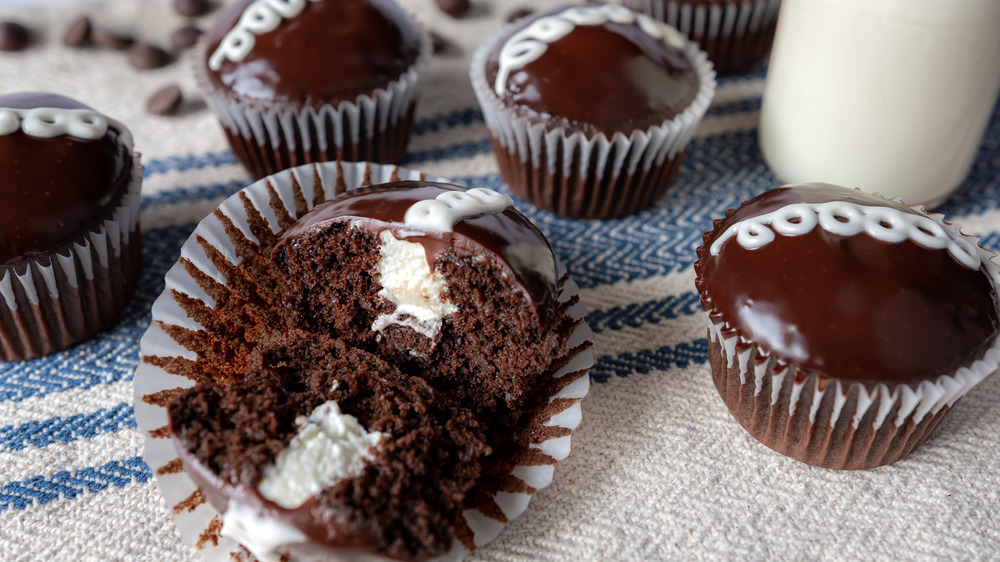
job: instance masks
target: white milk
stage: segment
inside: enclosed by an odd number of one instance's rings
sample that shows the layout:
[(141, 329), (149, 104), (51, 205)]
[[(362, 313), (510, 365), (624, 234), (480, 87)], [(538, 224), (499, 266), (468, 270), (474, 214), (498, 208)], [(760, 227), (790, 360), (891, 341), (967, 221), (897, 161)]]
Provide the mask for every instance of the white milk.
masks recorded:
[(1000, 0), (783, 0), (764, 94), (760, 130), (760, 143), (769, 166), (785, 182), (830, 182), (901, 198), (910, 204), (940, 204), (967, 177), (1000, 90)]

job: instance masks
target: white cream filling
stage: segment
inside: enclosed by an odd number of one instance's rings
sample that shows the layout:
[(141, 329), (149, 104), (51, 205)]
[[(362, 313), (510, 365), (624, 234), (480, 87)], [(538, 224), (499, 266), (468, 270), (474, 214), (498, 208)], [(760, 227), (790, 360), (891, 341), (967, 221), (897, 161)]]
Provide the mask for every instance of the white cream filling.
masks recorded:
[(296, 419), (298, 433), (286, 449), (279, 454), (274, 464), (264, 468), (264, 477), (257, 488), (262, 496), (286, 508), (293, 508), (300, 505), (307, 499), (345, 477), (357, 472), (364, 462), (371, 459), (370, 448), (377, 445), (383, 436), (380, 432), (367, 432), (353, 416), (341, 413), (336, 401), (328, 401), (315, 409), (308, 418), (301, 416)]
[(406, 326), (426, 337), (433, 338), (439, 332), (444, 319), (450, 316), (457, 310), (456, 306), (441, 299), (441, 294), (447, 285), (441, 273), (431, 271), (424, 248), (421, 244), (399, 240), (388, 230), (383, 230), (379, 235), (381, 242), (381, 257), (378, 270), (382, 287), (380, 296), (395, 304), (396, 308), (393, 313), (380, 315), (372, 324), (372, 330), (380, 331), (392, 324)]
[(220, 534), (240, 543), (245, 547), (261, 562), (280, 562), (281, 556), (278, 549), (285, 545), (306, 542), (307, 538), (302, 532), (288, 524), (274, 518), (262, 516), (257, 509), (235, 502), (231, 501), (226, 511), (222, 517), (223, 525)]

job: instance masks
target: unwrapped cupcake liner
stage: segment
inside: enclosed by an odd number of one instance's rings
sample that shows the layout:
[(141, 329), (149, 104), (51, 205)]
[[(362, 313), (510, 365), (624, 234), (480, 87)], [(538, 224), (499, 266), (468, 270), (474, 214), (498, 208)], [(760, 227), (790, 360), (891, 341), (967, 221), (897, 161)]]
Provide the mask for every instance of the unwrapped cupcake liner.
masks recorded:
[[(181, 259), (166, 274), (164, 291), (153, 304), (151, 325), (140, 341), (141, 359), (134, 376), (136, 422), (146, 436), (144, 458), (154, 472), (159, 490), (174, 516), (178, 531), (208, 560), (253, 560), (250, 554), (231, 539), (220, 535), (222, 519), (183, 469), (168, 429), (167, 406), (173, 398), (202, 378), (211, 376), (217, 349), (203, 344), (235, 322), (235, 333), (254, 332), (252, 323), (267, 312), (256, 308), (258, 295), (267, 295), (270, 288), (257, 284), (253, 272), (263, 263), (265, 251), (295, 220), (318, 204), (350, 189), (392, 181), (428, 179), (421, 173), (389, 165), (333, 162), (295, 167), (261, 180), (227, 199), (199, 225), (181, 248)], [(554, 362), (547, 376), (540, 377), (541, 406), (527, 412), (519, 425), (528, 438), (509, 455), (483, 470), (484, 474), (467, 496), (464, 520), (452, 549), (441, 560), (458, 560), (496, 537), (506, 523), (523, 513), (535, 492), (551, 483), (555, 463), (569, 455), (572, 432), (581, 421), (580, 400), (589, 392), (589, 369), (595, 361), (591, 345), (592, 334), (584, 320), (585, 310), (578, 298), (578, 289), (560, 266), (560, 302), (574, 326), (568, 342), (569, 353)], [(344, 550), (343, 560), (379, 560), (367, 552)]]
[(139, 207), (143, 168), (139, 161), (139, 154), (133, 154), (133, 167), (128, 185), (118, 204), (105, 219), (59, 246), (40, 254), (30, 255), (0, 267), (0, 361), (14, 361), (35, 358), (64, 349), (90, 337), (111, 323), (118, 315), (134, 293), (141, 266), (141, 238), (139, 226)]
[(774, 36), (781, 0), (725, 0), (721, 2), (705, 2), (690, 0), (618, 0), (626, 7), (672, 25), (701, 46), (707, 53), (719, 74), (729, 74), (748, 70), (765, 56), (769, 50)]
[(237, 158), (258, 179), (277, 171), (312, 162), (365, 160), (389, 163), (399, 161), (403, 156), (413, 128), (416, 103), (422, 74), (427, 65), (431, 51), (431, 41), (427, 32), (415, 21), (421, 32), (421, 49), (415, 62), (397, 79), (369, 94), (358, 95), (356, 99), (318, 105), (307, 103), (294, 104), (242, 99), (214, 85), (208, 74), (206, 42), (201, 39), (192, 51), (191, 59), (196, 82), (208, 106), (219, 120)]
[[(758, 347), (740, 342), (739, 334), (725, 330), (723, 323), (714, 322), (708, 311), (709, 357), (716, 387), (730, 411), (743, 427), (763, 444), (783, 454), (812, 465), (841, 469), (866, 469), (892, 463), (905, 457), (929, 437), (960, 398), (1000, 367), (1000, 337), (996, 338), (980, 358), (952, 373), (915, 383), (857, 382), (822, 376), (799, 369), (793, 364), (779, 365), (774, 356), (763, 353)], [(963, 234), (958, 226), (945, 222), (941, 214), (923, 213), (964, 243), (961, 247), (976, 251), (995, 291), (1000, 292), (1000, 268), (994, 259), (996, 255), (978, 245), (978, 238)]]
[(486, 75), (487, 60), (496, 46), (514, 27), (508, 26), (479, 47), (472, 57), (470, 76), (478, 102), (482, 109), (502, 176), (517, 196), (539, 207), (560, 215), (578, 218), (610, 218), (632, 214), (650, 206), (666, 191), (676, 174), (694, 130), (705, 114), (715, 92), (715, 73), (706, 55), (694, 42), (686, 41), (683, 51), (699, 76), (699, 90), (689, 107), (661, 125), (629, 133), (615, 132), (609, 137), (602, 132), (590, 138), (582, 132), (572, 132), (560, 127), (549, 130), (543, 122), (518, 114), (514, 107), (508, 107), (496, 94)]

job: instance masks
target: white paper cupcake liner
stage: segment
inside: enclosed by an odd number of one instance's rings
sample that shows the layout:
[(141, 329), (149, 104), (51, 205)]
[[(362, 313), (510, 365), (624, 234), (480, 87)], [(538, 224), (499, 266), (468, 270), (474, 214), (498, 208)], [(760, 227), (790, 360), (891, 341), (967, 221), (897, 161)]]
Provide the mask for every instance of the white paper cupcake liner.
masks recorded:
[[(716, 90), (715, 72), (705, 53), (692, 41), (685, 41), (684, 52), (698, 74), (699, 90), (689, 107), (661, 125), (627, 132), (599, 133), (590, 138), (582, 132), (570, 132), (561, 127), (548, 129), (545, 123), (517, 113), (515, 108), (506, 106), (487, 79), (486, 72), (488, 58), (499, 42), (520, 24), (514, 22), (482, 44), (472, 56), (470, 78), (491, 136), (504, 178), (517, 195), (537, 206), (563, 215), (584, 218), (608, 218), (633, 213), (652, 204), (665, 190), (698, 124), (704, 116)], [(671, 171), (662, 172), (673, 164)]]
[[(716, 349), (721, 361), (712, 367), (717, 388), (730, 409), (743, 426), (766, 445), (805, 462), (835, 468), (871, 468), (903, 458), (930, 436), (944, 417), (961, 397), (1000, 367), (1000, 337), (973, 363), (950, 374), (913, 384), (880, 382), (871, 384), (822, 378), (814, 374), (798, 378), (794, 364), (776, 371), (776, 360), (755, 346), (740, 346), (738, 334), (724, 334), (722, 323), (714, 323), (707, 311), (710, 357)], [(941, 214), (923, 213), (954, 236), (967, 241), (962, 247), (977, 251), (995, 291), (1000, 295), (1000, 268), (994, 259), (996, 255), (978, 245), (978, 238), (962, 233), (960, 227), (947, 222)], [(793, 433), (801, 437), (785, 437)]]
[(141, 265), (141, 239), (139, 229), (139, 208), (143, 169), (138, 152), (134, 154), (130, 180), (125, 192), (110, 216), (85, 233), (47, 252), (45, 257), (29, 258), (10, 265), (0, 266), (0, 362), (29, 359), (64, 349), (93, 335), (113, 320), (128, 301), (134, 291)]
[[(164, 291), (152, 305), (152, 323), (140, 342), (141, 360), (135, 374), (135, 417), (146, 437), (144, 458), (156, 475), (157, 484), (174, 516), (180, 534), (195, 545), (205, 560), (253, 559), (237, 543), (219, 535), (222, 519), (183, 471), (168, 430), (167, 403), (197, 381), (175, 373), (185, 371), (173, 367), (182, 364), (190, 366), (206, 360), (205, 351), (195, 352), (183, 343), (188, 335), (207, 330), (184, 310), (194, 300), (206, 309), (215, 311), (227, 305), (219, 300), (237, 299), (243, 289), (230, 286), (225, 269), (241, 264), (241, 245), (260, 243), (254, 232), (277, 236), (290, 226), (290, 222), (317, 204), (349, 189), (391, 181), (425, 179), (423, 174), (394, 166), (363, 163), (328, 163), (295, 167), (257, 182), (224, 201), (217, 210), (203, 220), (182, 247), (181, 260), (167, 272)], [(569, 339), (570, 351), (539, 384), (550, 393), (546, 408), (527, 414), (522, 426), (535, 428), (533, 442), (515, 452), (514, 467), (495, 482), (477, 482), (477, 488), (500, 490), (490, 494), (493, 503), (464, 511), (468, 532), (460, 535), (443, 560), (457, 560), (496, 537), (507, 522), (522, 514), (533, 494), (551, 482), (554, 464), (569, 455), (571, 434), (581, 420), (580, 400), (589, 392), (589, 369), (595, 360), (591, 347), (592, 333), (584, 321), (585, 310), (577, 297), (578, 289), (560, 267), (560, 299), (575, 327)], [(373, 559), (368, 555), (345, 551), (346, 559)]]
[(209, 77), (205, 40), (200, 40), (191, 51), (191, 62), (196, 82), (208, 106), (222, 125), (238, 158), (258, 178), (285, 168), (318, 161), (364, 159), (383, 162), (394, 162), (402, 158), (413, 126), (414, 113), (422, 75), (428, 63), (432, 49), (430, 36), (415, 18), (411, 18), (420, 30), (421, 38), (420, 52), (412, 65), (397, 79), (369, 94), (363, 94), (352, 100), (318, 105), (269, 102), (242, 99), (216, 86)]
[(781, 0), (731, 0), (720, 2), (699, 2), (691, 0), (617, 0), (626, 7), (672, 25), (704, 48), (720, 74), (724, 74), (746, 70), (766, 54), (772, 41)]

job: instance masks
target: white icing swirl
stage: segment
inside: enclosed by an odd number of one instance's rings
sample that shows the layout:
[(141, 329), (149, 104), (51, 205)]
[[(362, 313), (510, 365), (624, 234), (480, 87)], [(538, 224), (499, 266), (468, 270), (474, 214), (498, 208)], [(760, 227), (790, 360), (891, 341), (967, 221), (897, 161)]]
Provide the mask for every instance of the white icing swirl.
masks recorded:
[(237, 23), (225, 36), (209, 59), (209, 68), (215, 71), (219, 71), (225, 58), (235, 62), (243, 60), (255, 46), (257, 35), (272, 31), (280, 25), (283, 20), (292, 18), (300, 14), (306, 7), (308, 1), (316, 2), (321, 0), (256, 0), (246, 7)]
[(818, 225), (824, 230), (836, 235), (847, 237), (865, 233), (879, 240), (889, 243), (898, 243), (909, 239), (922, 246), (933, 249), (945, 249), (958, 261), (970, 269), (978, 269), (981, 263), (980, 255), (974, 244), (965, 239), (953, 235), (929, 217), (883, 206), (866, 206), (844, 201), (834, 201), (817, 204), (801, 203), (788, 205), (772, 212), (742, 220), (732, 225), (717, 238), (710, 247), (711, 255), (718, 255), (723, 244), (734, 236), (741, 246), (750, 250), (762, 247), (774, 240), (776, 233), (786, 236), (796, 236), (808, 233)]
[(619, 5), (605, 4), (570, 7), (557, 13), (538, 18), (523, 29), (513, 34), (501, 49), (498, 58), (498, 69), (494, 88), (497, 95), (503, 96), (507, 82), (511, 73), (538, 59), (547, 49), (549, 44), (567, 35), (578, 25), (595, 26), (611, 22), (625, 24), (636, 23), (641, 30), (654, 39), (663, 41), (669, 48), (682, 49), (685, 44), (685, 38), (673, 27), (643, 14), (639, 14)]
[(67, 135), (87, 140), (97, 140), (103, 137), (111, 127), (118, 132), (119, 140), (128, 150), (132, 150), (132, 137), (127, 128), (120, 122), (88, 109), (73, 109), (42, 107), (29, 109), (9, 108), (0, 107), (0, 136), (11, 134), (20, 130), (29, 135), (41, 138), (53, 138)]
[(485, 214), (498, 213), (513, 205), (513, 200), (507, 196), (486, 188), (476, 188), (465, 191), (448, 191), (439, 195), (435, 198), (419, 201), (408, 208), (404, 216), (404, 224), (433, 231), (451, 231), (456, 223), (466, 218)]

